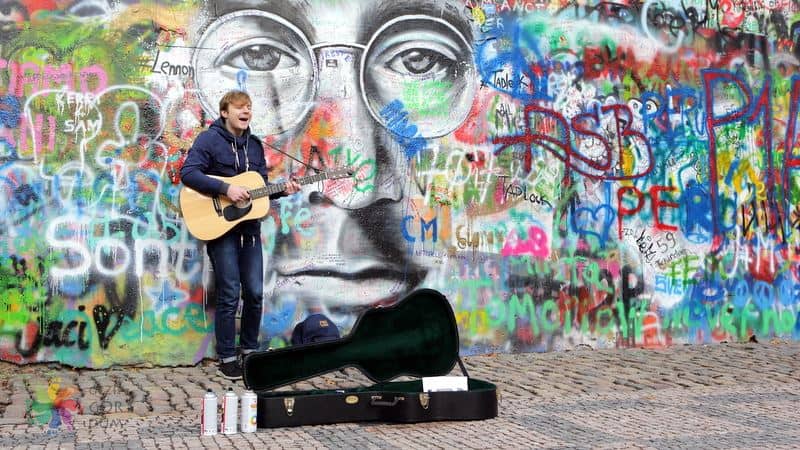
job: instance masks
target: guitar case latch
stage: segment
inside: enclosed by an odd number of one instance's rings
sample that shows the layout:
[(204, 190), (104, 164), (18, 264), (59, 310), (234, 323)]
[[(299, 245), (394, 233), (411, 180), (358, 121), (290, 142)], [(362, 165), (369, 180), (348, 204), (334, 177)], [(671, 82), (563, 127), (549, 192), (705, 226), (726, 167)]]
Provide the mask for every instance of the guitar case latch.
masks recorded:
[(284, 405), (286, 412), (287, 416), (292, 416), (294, 408), (295, 400), (293, 397), (286, 397), (288, 398), (284, 398)]
[(423, 392), (419, 394), (419, 400), (421, 405), (423, 409), (427, 410), (429, 406), (430, 397), (428, 393), (424, 392)]

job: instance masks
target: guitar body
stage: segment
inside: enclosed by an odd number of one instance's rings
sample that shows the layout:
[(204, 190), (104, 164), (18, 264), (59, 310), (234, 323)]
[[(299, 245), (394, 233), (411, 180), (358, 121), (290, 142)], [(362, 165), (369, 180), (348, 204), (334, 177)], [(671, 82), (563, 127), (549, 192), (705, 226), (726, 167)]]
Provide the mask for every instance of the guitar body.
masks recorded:
[[(269, 212), (270, 202), (269, 197), (255, 198), (246, 202), (234, 203), (225, 194), (212, 197), (200, 193), (190, 188), (183, 186), (180, 192), (180, 207), (185, 222), (190, 233), (198, 239), (206, 241), (218, 238), (242, 221), (262, 218)], [(248, 171), (232, 177), (212, 176), (229, 184), (241, 186), (251, 190), (265, 187), (264, 180), (258, 172)]]

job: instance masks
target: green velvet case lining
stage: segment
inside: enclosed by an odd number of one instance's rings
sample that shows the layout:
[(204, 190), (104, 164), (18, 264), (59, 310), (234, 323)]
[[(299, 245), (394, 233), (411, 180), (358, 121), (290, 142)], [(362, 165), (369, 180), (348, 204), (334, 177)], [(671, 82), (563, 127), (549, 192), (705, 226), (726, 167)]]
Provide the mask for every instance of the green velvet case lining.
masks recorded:
[(421, 289), (411, 293), (390, 307), (370, 309), (358, 319), (350, 334), (338, 340), (290, 347), (268, 351), (251, 353), (244, 359), (244, 382), (251, 390), (260, 391), (272, 389), (345, 367), (358, 367), (371, 381), (382, 382), (403, 375), (420, 377), (445, 375), (451, 371), (458, 357), (458, 332), (453, 312), (449, 302), (440, 292), (430, 289)]

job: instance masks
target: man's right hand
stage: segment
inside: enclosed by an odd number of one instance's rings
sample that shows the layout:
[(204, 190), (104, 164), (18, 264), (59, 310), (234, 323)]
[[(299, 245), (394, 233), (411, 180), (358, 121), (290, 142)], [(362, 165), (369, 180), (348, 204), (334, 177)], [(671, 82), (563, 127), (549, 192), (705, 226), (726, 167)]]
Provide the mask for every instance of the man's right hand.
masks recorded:
[(249, 199), (250, 197), (249, 193), (247, 189), (239, 186), (231, 185), (228, 188), (226, 195), (234, 202), (237, 202)]

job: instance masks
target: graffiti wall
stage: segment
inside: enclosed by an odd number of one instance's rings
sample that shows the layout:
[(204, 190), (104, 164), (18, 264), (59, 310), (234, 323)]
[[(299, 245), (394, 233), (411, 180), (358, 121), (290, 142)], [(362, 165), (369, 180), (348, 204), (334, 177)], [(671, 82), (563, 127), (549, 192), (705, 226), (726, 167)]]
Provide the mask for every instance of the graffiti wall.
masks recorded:
[(463, 353), (557, 351), (581, 345), (634, 347), (800, 337), (800, 146), (796, 138), (800, 101), (800, 7), (786, 0), (632, 0), (605, 1), (451, 0), (163, 1), (29, 0), (0, 3), (0, 359), (17, 363), (56, 361), (80, 367), (105, 367), (115, 364), (180, 365), (214, 356), (215, 288), (205, 246), (188, 232), (179, 208), (180, 168), (195, 137), (218, 116), (218, 99), (229, 89), (244, 89), (254, 98), (252, 129), (264, 142), (272, 181), (344, 167), (354, 168), (353, 177), (310, 184), (299, 193), (273, 202), (262, 222), (265, 292), (261, 334), (263, 348), (285, 346), (294, 324), (312, 312), (324, 312), (346, 332), (365, 308), (389, 304), (416, 288), (429, 287), (445, 292), (457, 316)]

